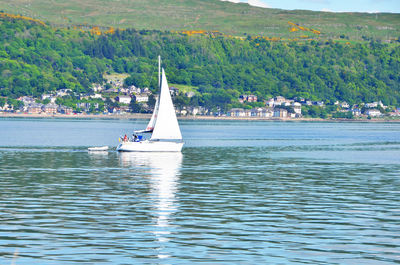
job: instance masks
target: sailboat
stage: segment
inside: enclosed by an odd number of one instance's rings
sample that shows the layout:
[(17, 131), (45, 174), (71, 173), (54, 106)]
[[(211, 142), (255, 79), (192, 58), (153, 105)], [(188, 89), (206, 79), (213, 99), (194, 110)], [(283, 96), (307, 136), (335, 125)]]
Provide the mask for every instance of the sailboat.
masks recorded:
[[(162, 76), (160, 77), (161, 60), (159, 55), (159, 84), (160, 90), (159, 97), (157, 98), (152, 116), (145, 130), (135, 131), (133, 139), (124, 138), (117, 147), (117, 151), (138, 152), (180, 152), (184, 144), (173, 104), (164, 70), (162, 67)], [(142, 140), (144, 133), (151, 133), (151, 138), (144, 140)]]

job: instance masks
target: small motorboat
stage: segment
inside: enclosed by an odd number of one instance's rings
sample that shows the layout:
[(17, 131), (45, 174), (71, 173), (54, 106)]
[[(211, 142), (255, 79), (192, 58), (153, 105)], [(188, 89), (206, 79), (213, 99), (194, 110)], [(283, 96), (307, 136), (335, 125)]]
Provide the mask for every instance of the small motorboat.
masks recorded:
[(107, 146), (103, 146), (101, 147), (90, 147), (89, 146), (88, 151), (107, 151), (109, 147)]

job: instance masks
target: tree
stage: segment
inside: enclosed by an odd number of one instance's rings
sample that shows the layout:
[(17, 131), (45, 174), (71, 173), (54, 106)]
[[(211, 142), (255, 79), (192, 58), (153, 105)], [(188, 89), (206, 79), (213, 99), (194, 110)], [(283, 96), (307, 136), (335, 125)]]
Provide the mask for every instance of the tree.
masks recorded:
[(148, 100), (148, 104), (149, 108), (154, 108), (156, 101), (156, 100), (153, 94), (151, 94), (150, 96), (149, 94)]
[(6, 99), (1, 97), (0, 98), (0, 107), (4, 107), (6, 102)]
[(353, 119), (354, 116), (353, 115), (351, 111), (346, 111), (348, 112), (336, 112), (332, 114), (333, 119), (334, 118), (338, 118)]
[(136, 102), (136, 98), (133, 94), (131, 101), (129, 105), (129, 108), (132, 113), (140, 113), (142, 110), (142, 106), (138, 103)]
[(21, 101), (15, 99), (9, 98), (7, 100), (7, 104), (13, 106), (14, 110), (17, 109), (21, 108), (23, 105), (24, 107), (24, 103)]
[(124, 80), (124, 84), (125, 86), (129, 86), (133, 85), (140, 88), (149, 87), (150, 83), (148, 76), (144, 73), (135, 73), (133, 74)]
[(175, 95), (174, 102), (175, 106), (179, 109), (183, 108), (184, 106), (188, 106), (190, 101), (190, 97), (189, 99), (184, 93), (180, 92), (176, 97)]

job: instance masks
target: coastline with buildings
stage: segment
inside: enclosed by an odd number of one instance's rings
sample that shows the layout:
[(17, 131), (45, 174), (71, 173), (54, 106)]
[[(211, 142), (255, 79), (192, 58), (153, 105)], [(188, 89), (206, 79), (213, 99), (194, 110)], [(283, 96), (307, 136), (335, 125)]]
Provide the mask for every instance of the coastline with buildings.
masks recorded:
[[(350, 104), (345, 101), (328, 102), (320, 101), (314, 101), (304, 98), (298, 98), (288, 99), (282, 96), (271, 97), (267, 99), (261, 99), (252, 94), (242, 94), (236, 99), (236, 103), (228, 105), (223, 109), (217, 106), (208, 107), (190, 104), (192, 98), (197, 96), (195, 91), (182, 91), (173, 85), (169, 87), (172, 99), (186, 99), (186, 104), (176, 104), (176, 114), (181, 119), (213, 119), (288, 120), (321, 121), (326, 120), (331, 121), (335, 120), (364, 121), (393, 121), (400, 120), (400, 108), (385, 106), (381, 101)], [(94, 83), (90, 94), (77, 94), (69, 89), (60, 89), (48, 94), (43, 94), (39, 97), (22, 96), (16, 99), (6, 98), (0, 98), (0, 117), (26, 117), (101, 118), (133, 119), (140, 118), (149, 118), (156, 99), (151, 90), (147, 87), (143, 88), (125, 84), (126, 75), (105, 75), (107, 82), (102, 85)]]
[[(258, 121), (267, 121), (298, 122), (400, 122), (400, 116), (382, 118), (384, 117), (367, 119), (367, 118), (350, 119), (344, 118), (319, 118), (303, 117), (299, 118), (281, 117), (269, 117), (247, 116), (241, 116), (241, 117), (222, 115), (223, 116), (200, 115), (177, 115), (178, 120), (227, 120)], [(140, 119), (147, 120), (151, 118), (151, 114), (145, 113), (135, 113), (113, 114), (63, 114), (59, 113), (53, 114), (39, 113), (41, 114), (25, 113), (0, 112), (0, 118), (27, 118), (60, 119), (122, 119), (120, 120), (129, 119)]]
[[(179, 119), (201, 119), (206, 120), (219, 119), (264, 120), (325, 121), (323, 120), (332, 121), (336, 120), (345, 121), (400, 121), (400, 108), (396, 108), (386, 112), (385, 111), (388, 107), (383, 105), (382, 102), (376, 102), (350, 105), (346, 102), (335, 102), (331, 105), (327, 105), (322, 101), (313, 101), (302, 99), (287, 99), (281, 96), (278, 96), (264, 101), (263, 107), (245, 108), (231, 108), (225, 112), (218, 110), (214, 112), (201, 106), (186, 106), (177, 108), (176, 113)], [(18, 98), (20, 103), (18, 109), (6, 103), (0, 107), (0, 117), (31, 117), (90, 118), (143, 119), (150, 118), (151, 109), (147, 104), (152, 94), (147, 88), (143, 91), (139, 89), (136, 93), (127, 93), (123, 95), (118, 94), (113, 98), (103, 96), (103, 94), (97, 93), (90, 95), (80, 95), (79, 100), (74, 107), (57, 104), (58, 100), (67, 95), (69, 91), (63, 90), (57, 91), (57, 94), (53, 95), (46, 94), (41, 96), (42, 103), (37, 99), (25, 96)], [(323, 110), (326, 108), (335, 109), (335, 113), (328, 117), (311, 117), (304, 114), (304, 109), (311, 107), (318, 110)], [(239, 99), (240, 103), (251, 102), (257, 102), (257, 97), (253, 95), (242, 95)], [(136, 113), (131, 111), (132, 104), (141, 105), (141, 110), (148, 110), (143, 113)], [(176, 95), (177, 89), (172, 86), (171, 94)], [(88, 101), (93, 98), (97, 101)]]

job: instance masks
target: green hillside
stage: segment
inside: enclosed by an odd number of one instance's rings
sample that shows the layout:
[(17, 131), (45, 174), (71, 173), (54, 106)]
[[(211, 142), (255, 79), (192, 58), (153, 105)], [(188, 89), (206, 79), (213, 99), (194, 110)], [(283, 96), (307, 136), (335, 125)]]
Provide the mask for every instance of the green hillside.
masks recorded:
[(258, 96), (261, 106), (264, 99), (279, 95), (289, 98), (300, 97), (313, 100), (322, 100), (328, 103), (338, 100), (353, 103), (371, 102), (381, 100), (384, 104), (397, 106), (400, 101), (400, 54), (399, 43), (388, 44), (377, 41), (350, 43), (323, 40), (304, 42), (273, 42), (262, 38), (242, 40), (220, 36), (216, 37), (204, 35), (192, 36), (167, 32), (128, 29), (98, 36), (88, 31), (50, 27), (32, 20), (0, 16), (0, 87), (0, 97), (15, 98), (26, 95), (38, 97), (43, 94), (66, 88), (78, 93), (91, 93), (92, 83), (103, 83), (104, 73), (128, 73), (127, 85), (133, 84), (139, 87), (149, 87), (155, 91), (157, 84), (157, 57), (160, 53), (170, 82), (188, 90), (195, 90), (197, 96), (191, 98), (177, 97), (177, 105), (200, 105), (210, 109), (216, 107), (226, 110), (233, 106), (241, 106), (237, 98), (242, 94), (254, 94)]
[[(122, 28), (150, 29), (163, 30), (196, 30), (201, 29), (209, 31), (216, 30), (228, 34), (239, 36), (246, 34), (265, 36), (269, 37), (294, 38), (302, 36), (325, 39), (342, 37), (357, 40), (372, 38), (387, 40), (399, 39), (400, 35), (400, 14), (337, 13), (304, 11), (291, 11), (253, 7), (246, 4), (237, 4), (215, 0), (137, 0), (133, 1), (127, 0), (37, 0), (0, 0), (0, 9), (5, 12), (24, 15), (59, 25), (70, 25), (83, 24)], [(298, 30), (294, 32), (290, 32), (291, 27), (288, 20), (301, 26), (321, 31), (320, 35), (307, 31)]]

